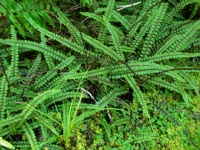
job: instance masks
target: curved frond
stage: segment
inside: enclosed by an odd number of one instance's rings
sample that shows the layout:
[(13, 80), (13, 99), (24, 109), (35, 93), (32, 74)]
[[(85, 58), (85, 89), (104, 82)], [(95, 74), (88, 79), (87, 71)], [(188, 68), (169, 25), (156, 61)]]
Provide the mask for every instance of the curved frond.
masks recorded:
[(26, 135), (28, 138), (28, 140), (31, 146), (31, 149), (38, 150), (40, 149), (39, 146), (38, 142), (37, 142), (35, 134), (30, 125), (26, 122), (26, 123), (23, 124), (23, 128), (24, 126), (23, 130), (25, 131)]
[(82, 55), (86, 55), (86, 51), (87, 51), (87, 55), (94, 56), (95, 56), (97, 55), (88, 50), (85, 50), (84, 47), (72, 42), (67, 39), (62, 37), (59, 35), (46, 30), (42, 28), (38, 27), (37, 29), (44, 34), (52, 39), (53, 39), (59, 42), (65, 46), (66, 46), (71, 49), (81, 54)]
[(120, 60), (121, 56), (120, 58), (120, 55), (119, 55), (114, 51), (105, 45), (103, 44), (99, 41), (83, 33), (82, 32), (83, 36), (83, 39), (87, 42), (94, 46), (95, 48), (99, 49), (104, 52), (104, 53), (108, 55), (115, 60)]
[(126, 79), (129, 84), (135, 93), (132, 93), (136, 95), (137, 95), (137, 99), (142, 107), (143, 113), (146, 117), (150, 118), (150, 117), (147, 106), (144, 95), (143, 94), (138, 85), (134, 79), (134, 78), (129, 76), (125, 76)]
[(30, 102), (26, 104), (26, 106), (20, 115), (21, 117), (22, 115), (23, 120), (26, 120), (29, 115), (34, 111), (35, 107), (37, 107), (37, 105), (38, 105), (48, 98), (52, 96), (60, 90), (48, 90), (50, 91), (46, 91), (33, 98)]
[(122, 60), (124, 60), (124, 58), (123, 54), (120, 49), (120, 44), (121, 46), (120, 42), (121, 43), (120, 39), (118, 35), (115, 31), (113, 27), (105, 17), (104, 15), (103, 19), (105, 23), (105, 25), (108, 30), (111, 34), (113, 43), (117, 52), (121, 57)]
[(46, 46), (43, 44), (37, 43), (32, 41), (20, 40), (16, 40), (8, 39), (4, 40), (0, 39), (0, 43), (3, 43), (8, 45), (21, 47), (26, 48), (32, 49), (46, 54), (47, 55), (53, 57), (53, 58), (61, 61), (66, 58), (65, 55), (55, 50), (50, 47)]

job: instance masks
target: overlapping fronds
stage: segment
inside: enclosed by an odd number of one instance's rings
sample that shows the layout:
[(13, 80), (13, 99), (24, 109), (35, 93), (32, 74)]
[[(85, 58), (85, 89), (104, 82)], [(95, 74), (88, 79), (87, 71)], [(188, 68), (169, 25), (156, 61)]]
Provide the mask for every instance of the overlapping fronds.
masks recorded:
[(121, 43), (119, 36), (115, 31), (113, 27), (109, 22), (106, 17), (103, 17), (103, 19), (105, 23), (106, 28), (108, 29), (111, 34), (113, 43), (115, 47), (115, 49), (120, 56), (123, 61), (124, 59), (124, 58), (123, 54), (120, 49), (120, 44), (121, 46), (120, 42)]
[(31, 49), (37, 51), (44, 53), (49, 56), (54, 58), (55, 59), (62, 61), (64, 58), (65, 60), (65, 55), (55, 50), (50, 47), (43, 44), (37, 43), (32, 41), (20, 40), (16, 40), (8, 39), (4, 40), (0, 39), (0, 43), (2, 43), (13, 46), (17, 46), (19, 47)]
[(45, 18), (45, 22), (46, 22), (53, 26), (55, 25), (52, 19), (48, 13), (45, 9), (48, 9), (47, 4), (46, 6), (45, 2), (39, 2), (39, 5), (36, 1), (32, 0), (28, 1), (23, 1), (23, 3), (12, 0), (9, 1), (5, 0), (1, 0), (0, 4), (1, 4), (2, 8), (1, 6), (0, 12), (4, 15), (8, 15), (9, 20), (17, 27), (21, 35), (25, 37), (26, 36), (25, 32), (23, 28), (25, 27), (29, 32), (33, 32), (33, 30), (32, 26), (29, 22), (28, 20), (33, 20), (43, 27), (46, 27), (45, 23), (43, 21)]
[(103, 44), (99, 41), (85, 34), (83, 34), (83, 39), (92, 45), (96, 48), (98, 48), (106, 54), (108, 55), (115, 60), (120, 60), (120, 58), (121, 58), (119, 54), (118, 54), (114, 51), (105, 45)]
[(158, 10), (153, 13), (153, 17), (154, 17), (150, 28), (147, 36), (145, 39), (145, 41), (142, 48), (141, 54), (142, 56), (141, 55), (142, 59), (144, 57), (150, 56), (149, 55), (152, 51), (152, 49), (153, 45), (158, 33), (159, 33), (159, 31), (162, 25), (162, 23), (164, 20), (165, 14), (166, 16), (166, 11), (168, 7), (167, 7), (168, 5), (164, 3), (162, 3), (158, 9)]
[(80, 33), (76, 27), (74, 27), (70, 21), (63, 12), (56, 7), (53, 7), (53, 8), (58, 14), (59, 19), (62, 24), (66, 26), (66, 27), (69, 31), (70, 33), (73, 37), (78, 45), (83, 46), (83, 43)]
[(148, 108), (146, 103), (145, 98), (142, 92), (136, 82), (133, 77), (129, 76), (127, 76), (125, 77), (127, 81), (135, 93), (132, 94), (135, 94), (137, 97), (137, 99), (142, 107), (143, 113), (145, 116), (149, 118), (150, 116), (148, 110)]
[(24, 123), (23, 127), (25, 128), (23, 128), (25, 132), (27, 137), (28, 137), (29, 142), (31, 146), (31, 149), (39, 150), (40, 149), (39, 146), (38, 141), (37, 143), (36, 137), (30, 125), (26, 122), (27, 123)]
[[(86, 51), (83, 46), (77, 44), (72, 42), (65, 38), (64, 38), (57, 34), (51, 32), (42, 28), (38, 27), (38, 30), (44, 34), (52, 39), (53, 39), (59, 42), (65, 46), (66, 46), (71, 49), (81, 54), (82, 55), (86, 55), (85, 51)], [(96, 55), (88, 50), (87, 51), (87, 55), (94, 56)]]
[[(112, 12), (112, 11), (114, 7), (115, 0), (110, 0), (106, 8), (106, 10), (104, 16), (109, 20), (110, 20)], [(106, 40), (106, 35), (107, 31), (104, 26), (105, 25), (101, 25), (99, 32), (98, 38), (97, 38), (103, 45)]]
[[(0, 130), (0, 136), (6, 139), (10, 139), (14, 136), (20, 134), (19, 141), (11, 143), (18, 149), (75, 149), (87, 139), (86, 144), (79, 149), (87, 149), (95, 143), (97, 138), (103, 139), (101, 145), (114, 141), (124, 143), (123, 147), (113, 143), (107, 147), (96, 144), (93, 149), (112, 147), (123, 149), (128, 145), (130, 149), (152, 149), (152, 145), (146, 148), (144, 144), (156, 142), (155, 137), (159, 139), (160, 145), (164, 137), (157, 137), (156, 131), (162, 126), (162, 134), (168, 133), (172, 125), (168, 122), (165, 127), (163, 117), (174, 122), (174, 126), (181, 126), (184, 119), (185, 111), (191, 111), (196, 114), (199, 110), (198, 100), (193, 99), (199, 92), (199, 75), (200, 71), (199, 64), (200, 54), (199, 50), (200, 42), (200, 21), (193, 19), (184, 19), (184, 15), (178, 13), (189, 4), (197, 2), (197, 0), (178, 0), (174, 3), (158, 0), (149, 0), (143, 1), (137, 6), (113, 0), (96, 2), (100, 6), (106, 6), (93, 12), (82, 12), (76, 11), (75, 16), (80, 16), (73, 23), (72, 9), (70, 14), (66, 14), (64, 8), (59, 8), (52, 2), (46, 5), (42, 2), (31, 0), (29, 7), (28, 0), (16, 1), (12, 0), (6, 3), (6, 0), (1, 0), (0, 5), (0, 18), (5, 17), (11, 21), (11, 38), (6, 35), (0, 37)], [(181, 102), (180, 121), (175, 120), (179, 117), (168, 115), (167, 111), (174, 110), (168, 103), (178, 106)], [(160, 110), (157, 101), (162, 102), (167, 100), (166, 106), (169, 110)], [(115, 6), (125, 7), (122, 11), (117, 11)], [(88, 10), (78, 5), (76, 9)], [(51, 28), (56, 22), (60, 27)], [(197, 121), (198, 113), (191, 122)], [(106, 131), (100, 133), (102, 125)], [(76, 28), (75, 22), (82, 23)], [(71, 3), (66, 2), (69, 7)], [(127, 15), (127, 11), (132, 13)]]

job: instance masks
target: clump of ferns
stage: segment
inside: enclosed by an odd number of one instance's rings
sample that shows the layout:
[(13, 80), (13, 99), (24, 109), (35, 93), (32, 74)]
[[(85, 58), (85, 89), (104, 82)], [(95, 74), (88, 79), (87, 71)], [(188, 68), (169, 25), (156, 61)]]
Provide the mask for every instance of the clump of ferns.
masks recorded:
[[(169, 10), (167, 3), (163, 3), (159, 1), (155, 3), (149, 0), (144, 3), (143, 9), (134, 24), (123, 16), (118, 13), (114, 8), (115, 0), (110, 0), (107, 8), (98, 9), (95, 14), (91, 13), (81, 13), (97, 21), (100, 25), (97, 37), (79, 31), (58, 8), (52, 7), (58, 16), (60, 22), (65, 25), (73, 37), (73, 41), (52, 32), (35, 22), (33, 18), (26, 18), (29, 23), (40, 33), (41, 42), (36, 42), (17, 39), (15, 31), (11, 26), (12, 39), (0, 39), (1, 44), (10, 45), (10, 54), (5, 56), (5, 54), (1, 53), (4, 58), (11, 57), (11, 63), (6, 65), (7, 69), (4, 73), (1, 82), (1, 118), (0, 127), (7, 129), (7, 126), (25, 120), (24, 131), (29, 139), (32, 149), (39, 149), (35, 136), (33, 131), (36, 127), (29, 124), (29, 117), (35, 119), (39, 117), (34, 115), (35, 109), (44, 107), (43, 112), (47, 111), (53, 104), (62, 105), (58, 110), (62, 113), (62, 118), (66, 128), (62, 128), (64, 133), (62, 141), (67, 149), (70, 144), (70, 134), (67, 129), (71, 128), (68, 122), (74, 121), (74, 117), (71, 121), (72, 105), (64, 102), (73, 100), (74, 95), (81, 96), (83, 92), (89, 100), (96, 105), (90, 105), (93, 109), (99, 111), (99, 108), (105, 108), (111, 106), (116, 106), (115, 102), (118, 97), (124, 100), (124, 95), (131, 95), (129, 100), (132, 108), (135, 102), (137, 103), (136, 107), (140, 123), (135, 125), (142, 126), (142, 122), (152, 118), (149, 112), (151, 101), (146, 98), (145, 91), (159, 86), (163, 88), (180, 94), (187, 105), (190, 106), (192, 95), (188, 94), (188, 91), (193, 90), (197, 96), (199, 92), (199, 88), (190, 75), (191, 72), (199, 72), (199, 68), (186, 65), (177, 67), (175, 61), (170, 61), (174, 59), (180, 64), (183, 62), (183, 58), (191, 58), (200, 56), (199, 52), (189, 53), (190, 46), (199, 33), (199, 21), (189, 22), (190, 26), (184, 25), (180, 32), (177, 28), (173, 33), (169, 33), (168, 24), (164, 24), (165, 20), (174, 27), (176, 24), (174, 18), (178, 11), (187, 5), (188, 1), (181, 1), (176, 8)], [(38, 54), (33, 64), (30, 69), (26, 69), (30, 76), (25, 77), (24, 85), (28, 85), (33, 82), (32, 86), (9, 88), (9, 81), (16, 82), (19, 76), (21, 69), (19, 66), (19, 55), (25, 51), (34, 51)], [(9, 94), (10, 89), (18, 97), (22, 92), (26, 99), (21, 102), (21, 107), (16, 109), (16, 115), (10, 116), (5, 113), (6, 110), (12, 111), (7, 102), (6, 97), (12, 102), (13, 98), (9, 98)], [(75, 120), (82, 121), (88, 117), (95, 114), (95, 111), (86, 111), (76, 111)], [(56, 50), (54, 46), (47, 45), (46, 38), (51, 38), (66, 47), (67, 53), (60, 50)], [(45, 64), (45, 68), (49, 68), (42, 74), (34, 76), (40, 65)], [(124, 28), (118, 28), (112, 23), (111, 18), (116, 20), (121, 23)], [(174, 122), (175, 118), (170, 118), (166, 111), (158, 110), (171, 120)], [(77, 88), (80, 82), (82, 90), (76, 93)], [(130, 117), (126, 117), (125, 123), (130, 123)], [(16, 76), (16, 78), (6, 78), (7, 72), (10, 77)], [(179, 20), (177, 24), (184, 23)], [(85, 47), (85, 43), (91, 46)], [(94, 102), (92, 96), (96, 96)], [(191, 3), (196, 1), (194, 0), (188, 2)], [(141, 142), (144, 140), (137, 138)], [(84, 82), (81, 81), (84, 76)], [(44, 60), (40, 61), (43, 56)], [(122, 31), (125, 27), (126, 31)], [(120, 42), (123, 38), (124, 42)], [(107, 39), (110, 40), (107, 44)], [(87, 86), (90, 85), (90, 90)], [(99, 90), (92, 92), (95, 89)], [(67, 116), (69, 120), (66, 120)], [(53, 132), (58, 133), (49, 129)]]

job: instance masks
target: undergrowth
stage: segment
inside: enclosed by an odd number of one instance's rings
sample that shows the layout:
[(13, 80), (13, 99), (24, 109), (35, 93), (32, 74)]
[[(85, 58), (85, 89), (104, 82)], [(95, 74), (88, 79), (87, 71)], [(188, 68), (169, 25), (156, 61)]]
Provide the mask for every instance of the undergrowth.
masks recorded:
[[(23, 150), (30, 149), (35, 150), (90, 149), (104, 149), (115, 150), (119, 149), (134, 150), (151, 149), (194, 150), (200, 148), (200, 97), (199, 93), (200, 83), (200, 21), (198, 16), (199, 0), (145, 0), (134, 4), (125, 0), (120, 2), (115, 0), (99, 1), (83, 0), (79, 2), (73, 0), (65, 2), (46, 0), (41, 1), (29, 0), (0, 0), (1, 31), (0, 40), (0, 144), (3, 148)], [(191, 10), (188, 15), (187, 7)]]

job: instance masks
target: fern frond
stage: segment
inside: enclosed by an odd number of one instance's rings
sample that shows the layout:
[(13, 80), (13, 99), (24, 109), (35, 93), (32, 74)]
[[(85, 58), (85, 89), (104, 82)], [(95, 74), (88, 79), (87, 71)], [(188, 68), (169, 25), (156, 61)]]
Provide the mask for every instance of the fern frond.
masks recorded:
[(161, 54), (165, 52), (171, 53), (174, 52), (179, 52), (183, 50), (191, 43), (191, 39), (193, 39), (198, 35), (195, 33), (198, 33), (200, 22), (200, 21), (198, 21), (195, 23), (190, 27), (186, 30), (184, 34), (181, 34), (175, 35), (166, 42), (157, 52), (157, 54)]
[(130, 117), (125, 117), (120, 119), (119, 119), (112, 123), (111, 127), (119, 126), (123, 124), (131, 124), (131, 120)]
[(96, 103), (97, 106), (105, 108), (104, 107), (106, 106), (113, 100), (117, 98), (119, 96), (128, 92), (127, 88), (126, 87), (122, 87), (120, 88), (116, 88), (109, 92), (109, 93)]
[(35, 76), (34, 75), (38, 69), (41, 62), (41, 54), (39, 53), (33, 63), (31, 67), (28, 71), (27, 75), (24, 77), (24, 81), (23, 84), (26, 85), (29, 83), (31, 78)]
[(164, 3), (161, 3), (161, 4), (157, 11), (155, 11), (154, 17), (148, 34), (146, 38), (145, 37), (145, 41), (142, 48), (141, 55), (142, 58), (149, 56), (150, 53), (156, 38), (159, 32), (158, 31), (160, 30), (162, 23), (164, 20), (165, 14), (166, 16), (166, 11), (168, 7), (168, 5)]
[(113, 43), (117, 52), (121, 57), (122, 60), (124, 60), (124, 56), (120, 49), (120, 44), (121, 46), (120, 42), (121, 44), (120, 39), (116, 32), (115, 32), (113, 27), (109, 22), (105, 16), (104, 15), (103, 19), (105, 23), (105, 25), (108, 30), (111, 34)]
[(110, 123), (109, 125), (105, 119), (102, 121), (101, 122), (101, 123), (105, 130), (109, 140), (111, 137), (111, 128)]
[[(111, 13), (112, 17), (113, 17), (122, 24), (125, 28), (125, 29), (130, 30), (131, 24), (126, 18), (116, 11), (114, 10), (113, 9)], [(89, 13), (86, 13), (87, 16), (101, 22), (102, 19), (98, 16), (95, 15), (91, 13), (90, 12), (88, 16), (87, 14)], [(99, 8), (99, 9), (94, 12), (100, 13), (98, 12), (104, 12), (108, 9), (104, 8)]]
[[(86, 55), (85, 51), (86, 51), (83, 46), (81, 46), (68, 40), (69, 39), (64, 38), (59, 35), (46, 30), (42, 28), (38, 27), (37, 29), (44, 34), (50, 38), (55, 40), (59, 42), (65, 46), (66, 46), (71, 49), (81, 54), (82, 55)], [(95, 56), (97, 55), (92, 52), (88, 50), (87, 51), (87, 55), (94, 56)]]
[(18, 142), (14, 141), (13, 144), (16, 148), (21, 149), (30, 149), (30, 143), (27, 141), (16, 141)]
[[(51, 57), (45, 54), (44, 55), (45, 59), (47, 64), (49, 68), (49, 69), (53, 69), (55, 65), (54, 66), (53, 59)], [(48, 45), (46, 43), (46, 39), (44, 34), (42, 33), (40, 33), (41, 43), (45, 45)]]
[(124, 26), (126, 30), (130, 30), (131, 26), (131, 23), (123, 16), (121, 14), (114, 10), (113, 9), (111, 13), (113, 17), (117, 20)]
[[(18, 73), (18, 67), (19, 55), (19, 51), (17, 46), (11, 46), (11, 51), (12, 51), (11, 55), (11, 59), (10, 72), (10, 77), (16, 76)], [(11, 32), (12, 38), (13, 40), (17, 40), (17, 38), (15, 30), (13, 26), (11, 26)]]
[(83, 42), (81, 36), (81, 35), (77, 28), (74, 27), (70, 21), (62, 11), (59, 11), (61, 10), (53, 6), (53, 8), (58, 14), (59, 19), (61, 23), (65, 25), (75, 40), (78, 45), (83, 46)]
[(179, 2), (170, 12), (171, 13), (168, 13), (166, 20), (169, 21), (173, 20), (172, 19), (175, 15), (177, 13), (185, 7), (190, 4), (194, 3), (198, 3), (200, 1), (198, 0), (183, 0)]
[(5, 74), (2, 78), (1, 82), (0, 97), (0, 120), (3, 120), (5, 116), (4, 116), (6, 108), (7, 100), (8, 85), (8, 83), (6, 79)]
[(145, 98), (137, 83), (136, 82), (133, 77), (127, 76), (125, 76), (125, 78), (133, 90), (137, 96), (137, 99), (142, 107), (143, 111), (143, 113), (146, 117), (150, 118), (150, 116), (148, 112), (147, 104), (146, 103)]
[(126, 87), (122, 87), (120, 88), (116, 88), (114, 89), (105, 96), (100, 100), (97, 102), (95, 106), (96, 106), (94, 110), (92, 111), (90, 110), (86, 111), (79, 116), (76, 116), (74, 123), (74, 126), (76, 126), (82, 123), (83, 121), (84, 123), (84, 119), (92, 115), (93, 115), (98, 112), (105, 109), (105, 105), (106, 107), (107, 105), (108, 104), (113, 100), (117, 98), (119, 96), (128, 92), (127, 88)]
[(45, 144), (43, 147), (44, 150), (46, 149), (51, 150), (64, 150), (64, 148), (60, 146), (53, 144)]
[(60, 64), (56, 65), (54, 69), (57, 69), (62, 70), (67, 66), (72, 63), (75, 58), (76, 57), (72, 56), (68, 58), (67, 58), (59, 63)]
[(175, 82), (176, 87), (179, 89), (180, 93), (181, 94), (183, 99), (185, 102), (188, 107), (191, 101), (191, 98), (186, 92), (184, 88), (185, 87), (183, 87), (177, 82)]
[(28, 140), (31, 146), (31, 149), (38, 150), (40, 149), (37, 141), (36, 138), (35, 134), (30, 125), (26, 122), (23, 124), (23, 130), (25, 131), (26, 135), (28, 138)]
[(197, 21), (197, 22), (193, 24), (190, 28), (187, 29), (186, 33), (182, 35), (181, 40), (182, 41), (178, 41), (174, 43), (173, 44), (171, 48), (170, 46), (171, 50), (174, 48), (175, 48), (175, 51), (179, 51), (184, 50), (185, 47), (190, 44), (191, 40), (191, 39), (195, 38), (197, 31), (200, 30), (199, 25), (200, 27), (200, 21)]
[(160, 78), (155, 78), (148, 81), (149, 82), (156, 85), (163, 87), (172, 91), (174, 91), (178, 93), (182, 93), (180, 91), (176, 86), (176, 85), (173, 84)]
[(193, 88), (198, 96), (199, 92), (200, 87), (198, 87), (198, 85), (195, 81), (191, 75), (185, 72), (182, 71), (179, 73), (182, 78), (192, 87), (192, 90)]
[(44, 105), (49, 106), (54, 103), (61, 101), (65, 101), (69, 99), (70, 98), (74, 98), (75, 94), (77, 98), (83, 97), (81, 98), (87, 98), (87, 95), (77, 92), (73, 91), (69, 92), (62, 92), (64, 91), (60, 92), (53, 96), (52, 100), (49, 100), (44, 103), (46, 104)]
[(50, 80), (56, 76), (57, 74), (57, 72), (52, 70), (49, 71), (44, 75), (38, 78), (37, 79), (35, 83), (31, 85), (34, 89), (38, 89), (44, 85)]
[(32, 49), (46, 54), (47, 55), (52, 57), (56, 59), (61, 61), (66, 58), (65, 55), (49, 47), (42, 44), (31, 41), (20, 40), (16, 40), (8, 39), (4, 40), (0, 39), (0, 43), (3, 43), (8, 45), (21, 47), (26, 48)]
[[(23, 119), (22, 116), (23, 115), (16, 115), (13, 117), (8, 117), (5, 119), (0, 121), (0, 127), (2, 128), (8, 125), (14, 124), (15, 123), (16, 124)], [(16, 128), (19, 126), (15, 126)]]
[[(111, 17), (111, 13), (114, 7), (115, 0), (109, 0), (108, 4), (106, 8), (106, 10), (104, 14), (105, 18), (106, 17), (109, 21)], [(99, 34), (97, 40), (101, 42), (103, 45), (106, 40), (106, 35), (107, 31), (104, 26), (105, 25), (101, 25), (99, 32)]]
[(56, 66), (55, 65), (53, 62), (53, 58), (45, 54), (45, 56), (44, 54), (45, 60), (47, 64), (49, 69), (52, 69)]
[(200, 53), (185, 53), (177, 52), (173, 52), (171, 53), (166, 53), (158, 55), (157, 54), (153, 56), (149, 57), (147, 58), (149, 59), (141, 59), (141, 61), (150, 62), (154, 62), (166, 60), (173, 59), (182, 58), (186, 58), (199, 57), (200, 55)]
[(103, 44), (99, 41), (83, 33), (82, 32), (83, 38), (84, 40), (92, 45), (96, 48), (101, 50), (102, 51), (106, 54), (108, 55), (115, 60), (121, 60), (120, 57), (121, 59), (120, 55), (119, 55), (114, 51), (105, 45)]
[(26, 104), (26, 106), (20, 115), (22, 116), (23, 120), (26, 120), (29, 115), (34, 111), (35, 107), (37, 107), (37, 105), (38, 105), (48, 98), (52, 96), (58, 92), (60, 91), (58, 90), (48, 90), (50, 91), (46, 91), (33, 98), (30, 102)]
[(59, 134), (55, 127), (53, 126), (53, 122), (49, 119), (47, 119), (44, 117), (38, 114), (33, 117), (37, 120), (37, 121), (41, 123), (41, 126), (43, 126), (50, 130), (51, 130), (52, 134), (53, 133), (57, 136), (59, 136)]
[(133, 51), (138, 47), (147, 31), (149, 30), (150, 26), (151, 25), (154, 18), (152, 15), (151, 17), (147, 19), (146, 23), (142, 26), (138, 34), (132, 36), (135, 36), (135, 40), (133, 41), (132, 42), (130, 46), (133, 48)]
[(97, 108), (93, 110), (89, 110), (84, 112), (80, 115), (75, 117), (74, 120), (74, 121), (72, 125), (74, 127), (76, 127), (86, 121), (85, 120), (85, 119), (95, 114), (100, 111), (106, 109), (101, 107), (100, 107), (98, 108)]
[(81, 12), (79, 13), (85, 16), (93, 19), (101, 23), (102, 23), (103, 20), (101, 16), (100, 18), (100, 16), (93, 13), (85, 12)]
[(161, 46), (160, 49), (157, 50), (155, 55), (159, 55), (160, 53), (160, 55), (164, 53), (168, 52), (169, 48), (176, 42), (180, 39), (181, 39), (181, 35), (174, 35), (173, 37), (166, 41), (166, 43)]
[(142, 134), (138, 136), (134, 136), (134, 139), (135, 143), (140, 143), (148, 141), (152, 141), (154, 138), (158, 138), (156, 137), (157, 135), (158, 134), (154, 132), (150, 132), (152, 133)]
[(103, 68), (98, 69), (85, 72), (78, 73), (70, 72), (67, 74), (65, 75), (67, 76), (63, 76), (59, 82), (63, 82), (63, 80), (74, 79), (81, 79), (83, 75), (84, 77), (85, 75), (85, 78), (96, 76), (104, 75), (105, 74), (109, 72), (109, 69), (107, 68), (101, 67)]

